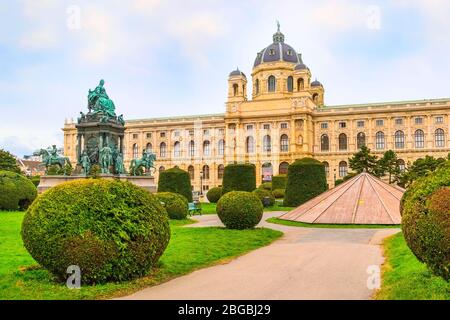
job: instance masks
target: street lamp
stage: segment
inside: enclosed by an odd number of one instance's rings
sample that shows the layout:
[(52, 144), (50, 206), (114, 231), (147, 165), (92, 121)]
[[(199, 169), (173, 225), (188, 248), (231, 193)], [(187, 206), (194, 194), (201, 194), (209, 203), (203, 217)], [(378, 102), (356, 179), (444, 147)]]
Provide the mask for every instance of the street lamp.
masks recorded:
[(203, 171), (200, 171), (200, 195), (203, 196), (203, 188), (202, 184), (203, 178)]
[(336, 185), (336, 167), (334, 170), (334, 185)]

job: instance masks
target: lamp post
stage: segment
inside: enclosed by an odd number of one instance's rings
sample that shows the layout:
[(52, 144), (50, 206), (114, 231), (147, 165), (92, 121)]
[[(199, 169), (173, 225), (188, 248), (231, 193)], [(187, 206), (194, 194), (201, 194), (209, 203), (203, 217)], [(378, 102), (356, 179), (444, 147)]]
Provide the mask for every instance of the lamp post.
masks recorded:
[(336, 169), (334, 169), (334, 186), (336, 186)]
[(202, 183), (203, 179), (203, 171), (200, 171), (200, 195), (203, 196), (203, 187)]

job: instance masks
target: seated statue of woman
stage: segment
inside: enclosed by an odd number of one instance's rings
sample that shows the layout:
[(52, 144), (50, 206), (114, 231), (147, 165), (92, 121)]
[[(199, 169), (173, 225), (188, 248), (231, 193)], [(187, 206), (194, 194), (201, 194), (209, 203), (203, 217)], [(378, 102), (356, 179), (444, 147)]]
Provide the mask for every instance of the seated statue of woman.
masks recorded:
[(108, 96), (104, 87), (104, 80), (102, 79), (97, 87), (93, 90), (89, 90), (88, 99), (88, 103), (89, 109), (91, 109), (95, 112), (105, 112), (108, 116), (113, 117), (115, 116), (115, 106), (112, 100), (110, 100)]

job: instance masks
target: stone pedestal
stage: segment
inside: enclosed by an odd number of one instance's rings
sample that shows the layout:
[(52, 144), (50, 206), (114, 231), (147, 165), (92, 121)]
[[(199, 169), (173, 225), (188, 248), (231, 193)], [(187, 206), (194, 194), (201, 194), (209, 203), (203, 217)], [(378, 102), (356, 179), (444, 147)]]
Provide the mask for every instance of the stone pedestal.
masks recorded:
[[(154, 181), (154, 177), (148, 176), (139, 176), (119, 175), (105, 174), (101, 174), (98, 176), (102, 179), (118, 179), (122, 181), (128, 181), (152, 193), (156, 193), (157, 189)], [(41, 193), (55, 186), (65, 182), (72, 181), (80, 179), (88, 179), (91, 177), (81, 176), (59, 176), (56, 175), (52, 176), (41, 176), (39, 185), (38, 186), (38, 193)]]

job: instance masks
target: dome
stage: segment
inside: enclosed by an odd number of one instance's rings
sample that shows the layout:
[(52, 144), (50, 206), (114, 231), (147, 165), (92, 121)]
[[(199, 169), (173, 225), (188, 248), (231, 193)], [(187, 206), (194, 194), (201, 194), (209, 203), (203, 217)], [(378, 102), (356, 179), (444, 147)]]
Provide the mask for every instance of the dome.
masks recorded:
[(246, 75), (241, 71), (237, 68), (236, 70), (232, 71), (229, 75), (229, 77), (236, 76), (242, 76), (246, 78)]
[(254, 67), (255, 67), (263, 63), (279, 61), (282, 61), (297, 64), (301, 62), (295, 50), (289, 45), (284, 43), (284, 35), (280, 31), (278, 25), (278, 30), (273, 36), (273, 43), (258, 53), (254, 63)]
[(309, 68), (303, 63), (302, 59), (302, 55), (300, 54), (298, 54), (298, 58), (299, 62), (295, 67), (294, 70), (309, 70)]
[(311, 83), (312, 88), (313, 87), (318, 87), (323, 85), (318, 81), (317, 80), (317, 79)]

